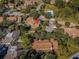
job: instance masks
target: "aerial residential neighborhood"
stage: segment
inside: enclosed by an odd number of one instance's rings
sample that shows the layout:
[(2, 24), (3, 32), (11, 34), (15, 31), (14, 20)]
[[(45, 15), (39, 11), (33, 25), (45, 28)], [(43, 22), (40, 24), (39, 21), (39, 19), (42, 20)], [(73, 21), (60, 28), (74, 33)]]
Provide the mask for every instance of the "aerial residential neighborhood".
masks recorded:
[(0, 0), (0, 59), (79, 59), (79, 0)]

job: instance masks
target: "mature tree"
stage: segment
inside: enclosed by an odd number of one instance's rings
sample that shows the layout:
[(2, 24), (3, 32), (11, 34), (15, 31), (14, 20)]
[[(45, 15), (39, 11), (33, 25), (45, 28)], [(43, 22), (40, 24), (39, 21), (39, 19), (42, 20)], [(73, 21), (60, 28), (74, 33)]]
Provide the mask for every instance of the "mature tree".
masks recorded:
[(63, 25), (60, 24), (56, 24), (56, 27), (59, 28)]
[(58, 10), (57, 15), (57, 16), (61, 17), (65, 17), (66, 18), (73, 15), (73, 9), (69, 7), (64, 7), (66, 8), (62, 8)]
[(9, 21), (8, 21), (6, 16), (4, 16), (3, 20), (4, 18), (2, 25), (3, 26), (4, 26), (8, 27), (9, 25)]
[(79, 37), (73, 38), (76, 40), (74, 40), (78, 47), (79, 45)]
[(20, 0), (15, 0), (16, 5), (17, 4), (21, 2)]
[(72, 8), (68, 7), (66, 7), (62, 10), (63, 12), (63, 16), (68, 17), (72, 15), (73, 13), (73, 12)]
[(18, 58), (20, 59), (24, 59), (24, 55), (22, 55)]
[(68, 27), (70, 26), (70, 22), (65, 22), (65, 26)]
[(56, 55), (49, 53), (48, 52), (44, 58), (45, 59), (56, 59)]
[(4, 34), (1, 29), (0, 27), (0, 40), (4, 35)]
[(24, 13), (29, 13), (30, 11), (30, 7), (29, 7), (25, 9), (21, 9), (21, 12)]
[(58, 43), (64, 47), (66, 47), (68, 39), (69, 39), (69, 36), (64, 34), (64, 31), (60, 29), (61, 30), (57, 30), (55, 31), (51, 34), (56, 40), (57, 38)]
[(0, 15), (1, 17), (6, 10), (7, 12), (7, 10), (3, 5), (1, 6), (0, 4)]
[(31, 17), (32, 15), (34, 19), (38, 18), (40, 15), (38, 12), (38, 11), (33, 10), (31, 13)]
[(7, 0), (11, 3), (15, 3), (16, 0)]
[(60, 7), (58, 8), (64, 7), (64, 3), (63, 0), (56, 0), (56, 6)]
[(29, 26), (25, 24), (21, 24), (19, 27), (21, 34), (26, 32), (27, 31), (31, 29), (31, 26)]
[(40, 13), (43, 15), (45, 15), (45, 11), (44, 13), (45, 7), (46, 5), (45, 4), (41, 6)]
[(8, 27), (8, 28), (13, 31), (15, 29), (15, 25), (13, 24)]
[(79, 11), (79, 0), (71, 0), (71, 7), (78, 11)]
[(8, 3), (8, 0), (0, 0), (0, 4)]
[(49, 4), (51, 0), (41, 0), (44, 2)]
[(75, 26), (75, 28), (79, 29), (79, 26)]
[(29, 42), (30, 44), (28, 37), (28, 35), (27, 34), (23, 34), (23, 36), (22, 34), (20, 38), (21, 42), (21, 46), (24, 48), (29, 48), (30, 47)]

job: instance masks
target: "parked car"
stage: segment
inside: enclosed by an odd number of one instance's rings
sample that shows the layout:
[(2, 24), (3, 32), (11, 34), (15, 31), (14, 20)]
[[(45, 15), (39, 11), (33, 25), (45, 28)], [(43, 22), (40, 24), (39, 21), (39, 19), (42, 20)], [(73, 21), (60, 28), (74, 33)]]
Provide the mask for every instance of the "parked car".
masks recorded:
[(2, 59), (7, 53), (8, 49), (9, 48), (5, 45), (0, 44), (0, 58)]
[(79, 57), (73, 57), (73, 59), (79, 59)]

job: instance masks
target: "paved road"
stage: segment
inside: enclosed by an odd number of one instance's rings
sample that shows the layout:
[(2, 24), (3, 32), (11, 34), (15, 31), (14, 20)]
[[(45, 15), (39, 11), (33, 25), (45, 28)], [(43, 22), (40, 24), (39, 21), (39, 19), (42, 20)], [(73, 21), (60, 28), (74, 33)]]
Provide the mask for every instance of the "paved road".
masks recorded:
[(44, 5), (43, 1), (42, 3), (37, 6), (36, 11), (39, 11), (40, 10), (42, 5)]

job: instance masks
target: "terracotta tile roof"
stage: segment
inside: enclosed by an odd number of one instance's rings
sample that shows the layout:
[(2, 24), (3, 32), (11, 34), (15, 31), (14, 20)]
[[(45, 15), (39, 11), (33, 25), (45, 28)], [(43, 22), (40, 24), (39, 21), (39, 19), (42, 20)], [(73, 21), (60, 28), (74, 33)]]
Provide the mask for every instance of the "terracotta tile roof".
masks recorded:
[(14, 16), (10, 16), (6, 18), (10, 21), (16, 20), (16, 17)]
[(24, 0), (25, 4), (28, 5), (34, 5), (36, 1), (37, 0)]
[[(10, 16), (6, 18), (8, 19), (8, 21), (20, 20), (21, 20), (21, 17), (17, 16), (18, 17), (14, 16)], [(0, 17), (0, 23), (4, 22), (3, 21), (3, 17), (1, 15)]]
[(33, 17), (28, 17), (25, 22), (26, 24), (33, 25), (34, 23), (34, 21)]
[[(58, 48), (58, 44), (56, 42), (54, 43), (53, 42), (52, 43), (49, 40), (39, 40), (39, 41), (35, 41), (32, 46), (33, 49), (35, 49), (36, 51), (44, 51), (44, 52), (49, 52), (49, 51), (55, 50), (56, 51), (55, 49), (57, 49)], [(53, 46), (52, 46), (53, 45)], [(57, 46), (56, 45), (57, 45)], [(55, 46), (56, 46), (56, 47)]]
[(12, 22), (15, 21), (21, 22), (21, 17), (19, 16), (11, 16), (7, 17), (8, 21)]
[(3, 21), (3, 17), (1, 15), (0, 17), (0, 23), (4, 22)]
[(79, 37), (79, 29), (73, 28), (64, 28), (65, 33), (68, 33), (70, 36), (75, 37)]

